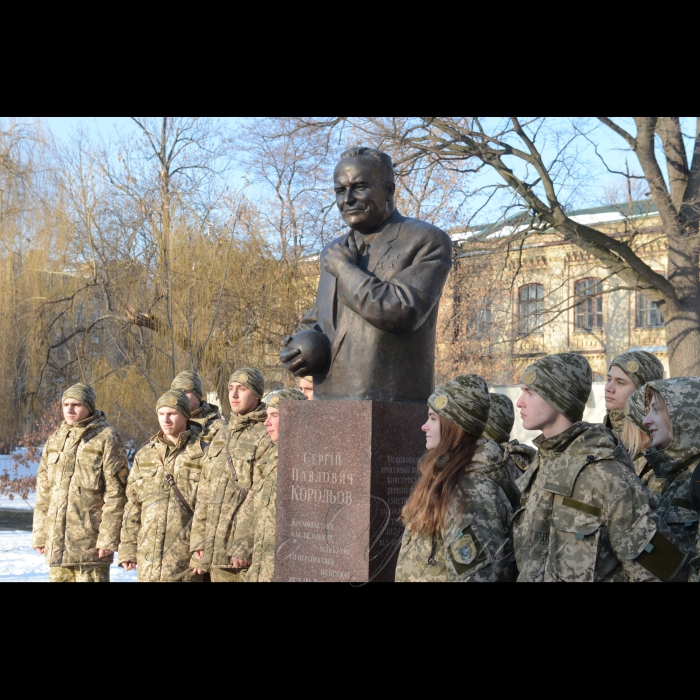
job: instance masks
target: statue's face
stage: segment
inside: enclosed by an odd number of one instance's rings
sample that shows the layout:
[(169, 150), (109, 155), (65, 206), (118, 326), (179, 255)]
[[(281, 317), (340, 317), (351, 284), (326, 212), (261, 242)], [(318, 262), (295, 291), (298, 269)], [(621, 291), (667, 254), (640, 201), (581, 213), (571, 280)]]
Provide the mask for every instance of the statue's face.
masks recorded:
[(381, 180), (380, 165), (374, 159), (365, 157), (343, 159), (335, 168), (334, 183), (337, 205), (346, 224), (361, 233), (369, 233), (377, 229), (390, 217), (394, 210), (393, 189), (385, 187)]

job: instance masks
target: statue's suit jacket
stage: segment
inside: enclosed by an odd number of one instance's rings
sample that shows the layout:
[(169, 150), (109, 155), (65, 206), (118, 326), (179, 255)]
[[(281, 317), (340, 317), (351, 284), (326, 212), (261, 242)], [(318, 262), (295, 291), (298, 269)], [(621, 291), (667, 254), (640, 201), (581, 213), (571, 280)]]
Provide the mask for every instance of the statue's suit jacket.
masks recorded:
[(345, 264), (337, 279), (323, 268), (327, 248), (321, 253), (321, 273), (316, 301), (311, 311), (302, 321), (298, 330), (313, 329), (324, 332), (331, 341), (331, 354), (329, 366), (324, 373), (314, 377), (314, 399), (366, 399), (425, 403), (434, 390), (434, 362), (437, 317), (440, 297), (452, 263), (452, 246), (450, 238), (436, 226), (394, 213), (379, 232), (365, 237), (368, 247), (362, 246), (362, 237), (350, 230), (329, 245), (339, 241), (346, 245), (349, 236), (353, 235), (362, 253), (357, 265)]

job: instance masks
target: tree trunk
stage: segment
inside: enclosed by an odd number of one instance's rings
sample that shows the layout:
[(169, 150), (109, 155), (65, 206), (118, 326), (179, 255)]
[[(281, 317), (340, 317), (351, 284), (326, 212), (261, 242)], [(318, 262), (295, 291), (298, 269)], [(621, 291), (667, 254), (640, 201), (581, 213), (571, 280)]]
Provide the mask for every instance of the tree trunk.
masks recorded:
[(700, 319), (697, 311), (681, 310), (680, 312), (673, 314), (668, 318), (664, 318), (668, 351), (670, 376), (700, 376)]

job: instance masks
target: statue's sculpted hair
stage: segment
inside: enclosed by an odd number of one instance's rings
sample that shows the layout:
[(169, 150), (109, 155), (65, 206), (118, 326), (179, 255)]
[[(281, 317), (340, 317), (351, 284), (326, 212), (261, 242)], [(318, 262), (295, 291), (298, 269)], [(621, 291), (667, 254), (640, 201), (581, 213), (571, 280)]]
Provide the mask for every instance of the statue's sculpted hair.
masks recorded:
[(382, 181), (384, 185), (395, 184), (393, 164), (391, 157), (387, 154), (379, 150), (367, 147), (356, 147), (344, 151), (341, 155), (341, 160), (357, 157), (367, 157), (379, 162), (381, 170)]

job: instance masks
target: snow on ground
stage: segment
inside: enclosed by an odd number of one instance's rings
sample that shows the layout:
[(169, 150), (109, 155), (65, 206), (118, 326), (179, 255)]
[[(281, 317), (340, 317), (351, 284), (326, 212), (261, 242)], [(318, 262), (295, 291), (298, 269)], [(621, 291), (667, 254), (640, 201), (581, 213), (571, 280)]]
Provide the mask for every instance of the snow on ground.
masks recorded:
[[(0, 531), (0, 582), (49, 582), (48, 566), (43, 556), (39, 555), (31, 546), (31, 532), (23, 531)], [(113, 564), (110, 570), (111, 582), (136, 582), (136, 571), (127, 572)]]

